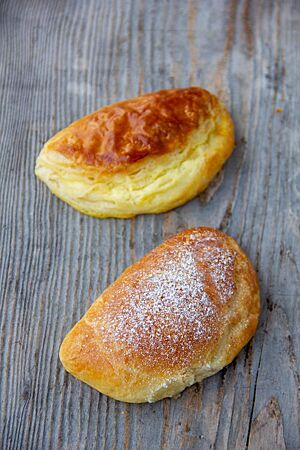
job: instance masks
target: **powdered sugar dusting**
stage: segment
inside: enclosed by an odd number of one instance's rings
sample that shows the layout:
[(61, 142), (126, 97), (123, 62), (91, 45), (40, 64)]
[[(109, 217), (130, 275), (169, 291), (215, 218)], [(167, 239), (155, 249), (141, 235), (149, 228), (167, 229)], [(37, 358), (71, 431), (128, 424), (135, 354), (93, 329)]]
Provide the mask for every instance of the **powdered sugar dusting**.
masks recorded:
[(101, 317), (101, 325), (98, 320), (92, 324), (107, 346), (107, 351), (120, 351), (123, 358), (129, 358), (133, 355), (139, 355), (148, 367), (164, 364), (168, 367), (183, 366), (191, 362), (198, 348), (208, 344), (216, 335), (218, 328), (219, 310), (229, 299), (234, 291), (233, 270), (234, 254), (220, 245), (220, 240), (212, 237), (202, 238), (196, 234), (191, 234), (188, 238), (165, 247), (163, 251), (150, 258), (141, 270), (129, 272), (121, 281), (114, 284), (112, 291), (108, 290)]
[(209, 273), (212, 282), (219, 296), (219, 300), (224, 303), (230, 298), (234, 291), (234, 283), (233, 274), (235, 254), (234, 254), (223, 248), (217, 247), (205, 247), (203, 254), (204, 258), (208, 261), (209, 269), (210, 269)]

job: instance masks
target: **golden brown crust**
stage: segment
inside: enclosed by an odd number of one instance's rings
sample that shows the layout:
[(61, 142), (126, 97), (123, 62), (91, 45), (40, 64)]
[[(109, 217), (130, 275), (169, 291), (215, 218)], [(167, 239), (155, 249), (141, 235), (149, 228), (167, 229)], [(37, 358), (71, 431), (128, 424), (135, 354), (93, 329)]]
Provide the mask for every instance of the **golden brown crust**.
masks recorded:
[(259, 312), (259, 291), (256, 274), (250, 262), (233, 239), (219, 231), (207, 228), (197, 228), (182, 232), (172, 237), (127, 269), (99, 298), (66, 337), (61, 347), (60, 356), (66, 369), (77, 377), (104, 393), (118, 399), (131, 402), (152, 401), (178, 393), (187, 386), (216, 372), (230, 362), (255, 333)]
[(218, 99), (205, 90), (198, 87), (190, 87), (182, 89), (163, 90), (107, 106), (75, 122), (52, 138), (48, 143), (48, 149), (61, 153), (81, 166), (85, 165), (113, 172), (121, 171), (127, 166), (149, 156), (164, 154), (182, 147), (188, 138), (189, 134), (207, 122), (213, 115), (219, 104)]
[(230, 115), (216, 97), (201, 88), (187, 88), (162, 91), (147, 95), (106, 107), (79, 120), (57, 134), (46, 143), (37, 159), (35, 173), (49, 188), (53, 193), (79, 211), (97, 217), (111, 217), (128, 218), (139, 214), (164, 212), (183, 204), (204, 190), (223, 165), (232, 152), (234, 144), (234, 129)]

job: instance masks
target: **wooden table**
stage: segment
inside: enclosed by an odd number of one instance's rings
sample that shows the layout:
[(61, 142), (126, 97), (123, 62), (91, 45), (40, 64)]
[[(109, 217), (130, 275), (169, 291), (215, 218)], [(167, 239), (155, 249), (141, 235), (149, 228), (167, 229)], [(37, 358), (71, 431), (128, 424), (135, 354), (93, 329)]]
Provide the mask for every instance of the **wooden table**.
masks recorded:
[[(300, 121), (300, 1), (152, 0), (1, 0), (0, 5), (0, 36), (1, 246), (0, 276), (1, 294), (1, 402), (0, 437), (3, 449), (166, 449), (299, 449), (299, 413), (297, 397), (299, 378), (299, 257), (300, 172), (299, 167)], [(262, 311), (259, 328), (254, 338), (231, 365), (218, 374), (187, 390), (177, 400), (169, 399), (154, 404), (130, 405), (114, 401), (75, 380), (64, 371), (58, 359), (58, 350), (63, 337), (105, 287), (127, 266), (177, 231), (199, 225), (218, 227), (235, 237), (250, 256), (258, 271), (261, 285)], [(56, 198), (34, 176), (35, 160), (43, 144), (49, 137), (72, 121), (108, 103), (154, 90), (198, 84), (220, 95), (233, 114), (236, 127), (236, 150), (211, 187), (202, 196), (168, 214), (141, 216), (133, 220), (98, 220), (80, 214)]]

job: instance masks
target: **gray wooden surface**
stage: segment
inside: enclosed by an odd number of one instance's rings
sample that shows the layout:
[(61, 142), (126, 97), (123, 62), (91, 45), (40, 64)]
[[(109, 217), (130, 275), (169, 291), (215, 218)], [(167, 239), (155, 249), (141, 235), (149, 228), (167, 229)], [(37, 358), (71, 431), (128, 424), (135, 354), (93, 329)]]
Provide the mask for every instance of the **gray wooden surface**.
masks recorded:
[[(300, 1), (152, 0), (0, 0), (0, 196), (1, 256), (0, 260), (1, 314), (0, 440), (2, 449), (138, 449), (142, 450), (171, 449), (299, 449), (299, 332), (300, 328), (299, 291), (299, 202), (300, 180), (299, 157), (300, 133)], [(58, 349), (64, 335), (100, 293), (128, 265), (178, 230), (199, 225), (217, 226), (235, 237), (249, 254), (259, 273), (262, 297), (262, 313), (258, 333), (231, 365), (215, 376), (185, 391), (178, 400), (170, 399), (150, 405), (129, 405), (111, 400), (77, 381), (64, 371), (58, 359)], [(79, 214), (53, 196), (34, 176), (35, 160), (43, 143), (53, 134), (75, 119), (108, 103), (149, 91), (192, 84), (203, 86), (220, 95), (232, 112), (236, 127), (236, 150), (213, 185), (199, 198), (168, 214), (141, 216), (133, 220), (98, 220)]]

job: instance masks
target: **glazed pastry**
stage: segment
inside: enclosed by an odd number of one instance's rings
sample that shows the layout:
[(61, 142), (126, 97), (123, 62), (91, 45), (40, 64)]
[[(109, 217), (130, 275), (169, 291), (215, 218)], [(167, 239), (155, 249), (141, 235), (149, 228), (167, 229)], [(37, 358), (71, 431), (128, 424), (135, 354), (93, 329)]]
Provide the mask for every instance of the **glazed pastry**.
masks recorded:
[(132, 217), (138, 214), (164, 212), (183, 204), (204, 190), (220, 169), (233, 150), (234, 140), (233, 124), (229, 114), (217, 98), (205, 90), (196, 87), (182, 89), (164, 90), (107, 106), (75, 122), (57, 134), (46, 143), (37, 160), (36, 167), (36, 174), (49, 188), (57, 196), (81, 212), (97, 217)]
[(253, 335), (257, 326), (260, 308), (258, 283), (256, 274), (248, 258), (232, 238), (217, 230), (206, 228), (196, 228), (184, 231), (172, 237), (130, 267), (111, 285), (106, 289), (64, 339), (60, 351), (60, 358), (67, 371), (104, 394), (125, 402), (151, 402), (176, 395), (188, 386), (216, 373), (232, 361)]

